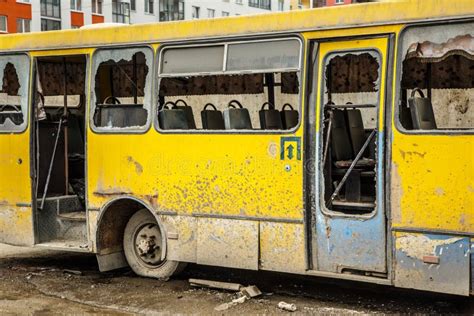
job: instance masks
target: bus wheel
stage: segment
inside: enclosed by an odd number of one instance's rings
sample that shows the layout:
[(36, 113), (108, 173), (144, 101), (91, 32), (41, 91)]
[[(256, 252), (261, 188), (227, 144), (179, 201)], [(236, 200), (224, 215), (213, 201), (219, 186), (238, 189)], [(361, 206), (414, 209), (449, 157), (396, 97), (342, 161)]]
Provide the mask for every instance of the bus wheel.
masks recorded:
[(157, 222), (151, 213), (147, 209), (142, 209), (134, 214), (127, 223), (125, 230), (123, 243), (125, 256), (132, 270), (138, 275), (146, 277), (151, 277), (155, 278), (166, 279), (182, 271), (185, 267), (185, 263), (181, 263), (177, 261), (162, 260), (162, 248), (163, 236)]

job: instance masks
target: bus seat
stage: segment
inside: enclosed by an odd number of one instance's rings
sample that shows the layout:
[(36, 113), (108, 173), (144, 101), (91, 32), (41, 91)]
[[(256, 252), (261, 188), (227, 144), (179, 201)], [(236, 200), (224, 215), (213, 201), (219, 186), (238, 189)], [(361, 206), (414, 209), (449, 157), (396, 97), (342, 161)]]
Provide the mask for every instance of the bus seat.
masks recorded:
[[(282, 121), (283, 127), (285, 129), (291, 129), (297, 126), (299, 119), (299, 114), (297, 110), (294, 110), (292, 106), (289, 103), (285, 103), (280, 113)], [(289, 107), (289, 110), (285, 109)]]
[[(225, 128), (224, 119), (221, 111), (218, 111), (214, 105), (210, 103), (207, 103), (201, 112), (201, 117), (202, 121), (203, 129), (210, 130), (224, 130)], [(208, 107), (210, 107), (213, 109), (208, 109)]]
[(349, 131), (350, 139), (351, 139), (352, 147), (354, 154), (357, 155), (363, 146), (366, 140), (365, 131), (363, 123), (361, 111), (358, 109), (348, 109), (346, 112)]
[[(269, 102), (265, 102), (262, 106), (261, 110), (259, 112), (259, 116), (261, 127), (261, 129), (266, 130), (280, 130), (284, 127), (283, 126), (281, 118), (280, 113), (279, 111), (275, 109), (274, 105)], [(264, 108), (268, 105), (268, 109)]]
[(345, 112), (341, 110), (335, 109), (331, 111), (333, 112), (331, 128), (331, 134), (332, 152), (334, 157), (336, 161), (345, 161), (353, 159), (353, 153), (347, 129), (346, 119), (344, 113)]
[[(189, 129), (189, 125), (185, 110), (181, 108), (177, 108), (173, 102), (168, 102), (159, 108), (158, 117), (160, 128), (164, 130), (185, 130)], [(170, 109), (168, 105), (173, 105)]]
[[(175, 102), (176, 108), (184, 110), (188, 124), (188, 129), (196, 129), (196, 126), (193, 112), (192, 107), (188, 106), (188, 105), (184, 100), (180, 99), (176, 101)], [(178, 107), (178, 103), (182, 103), (184, 105), (179, 106)]]
[[(416, 88), (412, 90), (411, 96), (408, 100), (409, 105), (411, 113), (413, 128), (416, 129), (428, 130), (437, 129), (433, 107), (430, 99), (425, 97), (423, 93), (420, 88)], [(418, 97), (415, 96), (416, 92), (418, 92), (420, 96)]]
[[(252, 129), (251, 121), (248, 109), (243, 108), (240, 102), (233, 100), (229, 102), (229, 108), (225, 110), (223, 114), (224, 118), (225, 128), (229, 130), (230, 129)], [(235, 103), (238, 107), (236, 109)]]

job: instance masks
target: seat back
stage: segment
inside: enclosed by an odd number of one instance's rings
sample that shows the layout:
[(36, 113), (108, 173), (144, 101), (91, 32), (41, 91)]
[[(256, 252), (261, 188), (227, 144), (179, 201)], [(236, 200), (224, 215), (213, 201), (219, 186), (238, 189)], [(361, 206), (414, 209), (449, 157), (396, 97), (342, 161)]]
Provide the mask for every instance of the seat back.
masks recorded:
[[(194, 117), (192, 109), (192, 107), (188, 106), (188, 105), (184, 100), (180, 99), (175, 102), (176, 109), (180, 109), (184, 110), (188, 124), (188, 129), (196, 129), (196, 126)], [(183, 105), (178, 105), (180, 103)]]
[[(262, 106), (261, 110), (259, 112), (259, 116), (261, 127), (261, 129), (268, 130), (274, 129), (275, 130), (280, 130), (284, 127), (283, 126), (281, 118), (280, 113), (279, 111), (275, 109), (274, 105), (269, 102), (265, 102)], [(265, 109), (266, 106), (268, 106), (268, 109)]]
[[(414, 129), (418, 129), (427, 130), (437, 129), (433, 107), (430, 99), (425, 97), (422, 91), (418, 87), (412, 91), (411, 96), (408, 100), (409, 105)], [(420, 95), (419, 97), (415, 96), (417, 91)]]
[(232, 100), (229, 104), (229, 108), (225, 110), (223, 114), (224, 118), (225, 128), (228, 129), (252, 129), (252, 126), (250, 116), (248, 109), (243, 108), (243, 106), (237, 100)]
[(182, 108), (177, 108), (173, 102), (168, 102), (159, 109), (158, 113), (158, 117), (160, 128), (164, 130), (185, 130), (189, 129), (189, 125), (186, 113)]
[(332, 150), (332, 154), (335, 160), (338, 161), (349, 160), (353, 159), (353, 152), (352, 147), (347, 129), (346, 119), (343, 110), (333, 109), (332, 112), (331, 137)]
[(353, 154), (357, 155), (363, 146), (366, 139), (364, 127), (362, 118), (361, 111), (357, 109), (347, 109), (346, 112), (347, 117), (348, 129), (352, 145)]
[(99, 126), (121, 127), (138, 126), (142, 126), (146, 124), (148, 114), (147, 110), (143, 108), (143, 105), (129, 104), (98, 104), (96, 110), (95, 120), (95, 124)]
[[(203, 129), (210, 130), (221, 130), (225, 129), (224, 119), (221, 111), (218, 111), (214, 105), (210, 103), (208, 103), (201, 112), (201, 116), (203, 127)], [(208, 109), (210, 107), (213, 109)]]
[(283, 107), (280, 113), (283, 126), (284, 129), (291, 129), (297, 126), (299, 119), (299, 115), (298, 111), (294, 110), (292, 106), (290, 104), (286, 103)]

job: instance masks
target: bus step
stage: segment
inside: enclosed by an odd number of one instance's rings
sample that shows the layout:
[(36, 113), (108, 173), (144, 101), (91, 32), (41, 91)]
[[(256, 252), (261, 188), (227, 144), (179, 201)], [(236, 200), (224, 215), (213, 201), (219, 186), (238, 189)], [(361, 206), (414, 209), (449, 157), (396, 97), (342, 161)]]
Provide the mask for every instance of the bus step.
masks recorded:
[(53, 240), (41, 243), (35, 245), (35, 247), (47, 248), (49, 249), (60, 250), (78, 252), (90, 252), (87, 242), (82, 241), (78, 240), (68, 240), (56, 239), (58, 240)]
[(77, 221), (82, 221), (82, 222), (86, 221), (86, 212), (84, 211), (73, 212), (63, 213), (58, 214), (58, 218), (62, 220)]

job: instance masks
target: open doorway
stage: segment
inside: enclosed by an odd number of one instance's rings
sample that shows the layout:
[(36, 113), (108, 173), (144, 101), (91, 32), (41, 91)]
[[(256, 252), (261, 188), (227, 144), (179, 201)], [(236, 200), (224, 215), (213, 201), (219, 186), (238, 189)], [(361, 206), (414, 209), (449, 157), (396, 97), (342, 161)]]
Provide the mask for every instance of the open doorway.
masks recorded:
[(35, 122), (34, 144), (35, 174), (34, 183), (37, 206), (38, 241), (42, 243), (51, 241), (62, 242), (66, 240), (84, 241), (86, 237), (85, 222), (86, 216), (85, 207), (85, 90), (87, 58), (83, 55), (76, 56), (42, 57), (35, 59), (36, 79), (36, 94), (34, 106)]

